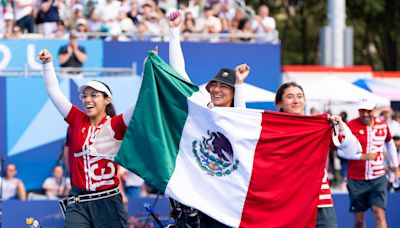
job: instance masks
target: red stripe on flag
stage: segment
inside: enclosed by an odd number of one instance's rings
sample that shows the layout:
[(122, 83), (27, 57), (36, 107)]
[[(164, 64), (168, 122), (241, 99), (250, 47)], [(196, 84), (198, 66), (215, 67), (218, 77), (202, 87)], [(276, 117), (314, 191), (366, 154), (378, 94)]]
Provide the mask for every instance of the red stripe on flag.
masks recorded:
[(240, 227), (315, 227), (317, 211), (317, 204), (328, 151), (330, 145), (332, 130), (325, 116), (295, 116), (283, 113), (278, 113), (266, 111), (262, 118), (262, 129), (259, 141), (256, 148), (252, 174), (242, 214)]

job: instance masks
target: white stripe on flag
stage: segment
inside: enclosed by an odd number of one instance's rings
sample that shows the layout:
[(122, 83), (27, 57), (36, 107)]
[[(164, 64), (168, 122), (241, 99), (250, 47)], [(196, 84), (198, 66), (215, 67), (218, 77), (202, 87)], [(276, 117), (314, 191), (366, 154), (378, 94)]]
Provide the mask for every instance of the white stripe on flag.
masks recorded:
[[(189, 115), (185, 124), (180, 144), (180, 150), (177, 158), (175, 170), (167, 186), (166, 194), (188, 206), (196, 208), (217, 220), (230, 226), (238, 227), (240, 223), (243, 208), (251, 175), (255, 150), (261, 131), (261, 126), (262, 110), (249, 110), (234, 108), (214, 108), (211, 110), (204, 106), (194, 103), (199, 101), (196, 92), (189, 100)], [(220, 131), (230, 142), (233, 148), (234, 158), (239, 161), (238, 169), (227, 175), (223, 176), (210, 176), (206, 171), (201, 169), (193, 152), (193, 141), (197, 139), (196, 149), (200, 154), (198, 143), (203, 141), (203, 137), (208, 138), (207, 130), (214, 132)], [(230, 129), (229, 132), (222, 131), (221, 129)]]

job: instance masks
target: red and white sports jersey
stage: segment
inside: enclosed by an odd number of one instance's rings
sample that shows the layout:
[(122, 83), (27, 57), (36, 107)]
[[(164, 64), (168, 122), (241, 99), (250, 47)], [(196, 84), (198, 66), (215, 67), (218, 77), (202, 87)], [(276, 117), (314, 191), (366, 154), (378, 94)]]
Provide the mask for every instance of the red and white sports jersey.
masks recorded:
[(331, 191), (328, 177), (326, 168), (325, 170), (324, 168), (324, 176), (322, 180), (320, 191), (319, 193), (318, 208), (331, 207), (333, 207), (333, 203)]
[(119, 180), (117, 173), (117, 165), (112, 160), (117, 153), (126, 130), (126, 127), (122, 118), (122, 114), (112, 117), (107, 116), (101, 121), (97, 127), (92, 126), (87, 115), (75, 106), (73, 106), (65, 119), (69, 126), (69, 141), (68, 139), (69, 152), (68, 156), (69, 160), (69, 165), (71, 172), (71, 180), (73, 185), (80, 189), (90, 191), (99, 191), (118, 186)]
[(362, 154), (371, 153), (376, 153), (377, 155), (376, 160), (348, 160), (348, 169), (347, 174), (349, 179), (360, 180), (366, 180), (375, 179), (384, 175), (385, 175), (384, 160), (384, 151), (385, 143), (390, 141), (392, 138), (388, 127), (386, 123), (382, 120), (378, 118), (373, 118), (373, 126), (365, 126), (361, 121), (359, 117), (347, 123), (352, 132), (358, 139), (362, 147)]

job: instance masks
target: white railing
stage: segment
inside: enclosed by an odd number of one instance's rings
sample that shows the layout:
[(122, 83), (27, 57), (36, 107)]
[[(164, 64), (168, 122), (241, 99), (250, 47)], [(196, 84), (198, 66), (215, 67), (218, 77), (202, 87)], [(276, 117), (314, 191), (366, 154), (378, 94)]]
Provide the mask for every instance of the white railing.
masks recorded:
[[(200, 42), (241, 42), (240, 38), (241, 39), (252, 39), (252, 42), (263, 43), (279, 43), (279, 33), (276, 29), (272, 32), (267, 34), (249, 34), (227, 33), (217, 33), (213, 34), (207, 33), (188, 33), (182, 34), (183, 40), (187, 41)], [(155, 35), (153, 34), (131, 33), (122, 33), (115, 36), (123, 36), (127, 38), (132, 41), (152, 41), (156, 42), (163, 41), (168, 41), (168, 34), (164, 33)], [(112, 39), (113, 34), (106, 32), (90, 32), (86, 33), (78, 33), (78, 37), (83, 37), (86, 39), (94, 39), (107, 38)], [(46, 37), (42, 34), (36, 33), (32, 33), (30, 34), (23, 34), (19, 37), (13, 37), (8, 39), (57, 39), (55, 38), (50, 38)]]
[[(57, 76), (62, 77), (74, 78), (79, 77), (87, 77), (110, 76), (137, 76), (137, 71), (135, 63), (132, 68), (75, 68), (71, 67), (67, 68), (55, 68)], [(7, 68), (0, 70), (0, 77), (33, 77), (42, 76), (42, 70), (37, 70), (26, 68)]]

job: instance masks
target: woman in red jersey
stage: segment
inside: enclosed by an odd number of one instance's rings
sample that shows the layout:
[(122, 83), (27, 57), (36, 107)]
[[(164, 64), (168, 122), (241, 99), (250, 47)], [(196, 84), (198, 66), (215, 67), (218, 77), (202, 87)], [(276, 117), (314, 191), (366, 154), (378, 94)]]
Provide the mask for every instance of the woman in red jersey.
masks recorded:
[[(279, 107), (279, 111), (297, 115), (304, 115), (305, 99), (305, 95), (302, 87), (294, 82), (289, 82), (281, 85), (276, 92), (275, 101), (276, 106)], [(333, 206), (333, 202), (328, 178), (326, 168), (323, 173), (325, 173), (321, 183), (320, 193), (319, 191), (318, 209), (316, 227), (323, 228), (338, 228), (335, 212)], [(357, 160), (362, 159), (373, 159), (373, 156), (361, 155), (361, 148), (356, 138), (342, 120), (340, 116), (332, 115), (328, 119), (339, 127), (339, 134), (344, 138), (337, 147), (339, 155), (347, 159)]]
[(65, 227), (125, 227), (127, 222), (121, 195), (118, 188), (119, 180), (117, 173), (117, 164), (113, 160), (119, 148), (135, 106), (135, 102), (122, 114), (116, 115), (112, 101), (112, 94), (110, 88), (105, 84), (99, 81), (90, 81), (78, 88), (83, 107), (82, 111), (68, 100), (62, 93), (58, 84), (50, 52), (43, 49), (37, 56), (42, 61), (45, 87), (50, 98), (57, 109), (68, 124), (70, 136), (68, 145), (69, 149), (68, 162), (71, 175), (72, 187), (71, 191), (65, 202)]

